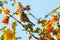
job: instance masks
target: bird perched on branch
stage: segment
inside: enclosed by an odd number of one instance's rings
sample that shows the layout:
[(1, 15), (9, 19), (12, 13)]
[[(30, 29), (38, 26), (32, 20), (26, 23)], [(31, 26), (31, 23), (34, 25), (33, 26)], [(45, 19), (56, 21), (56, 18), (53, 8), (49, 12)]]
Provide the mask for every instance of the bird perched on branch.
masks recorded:
[(19, 12), (18, 13), (19, 20), (21, 20), (23, 22), (29, 22), (35, 26), (35, 24), (34, 24), (29, 20), (27, 16), (24, 12), (25, 11)]
[(27, 16), (24, 12), (24, 8), (21, 3), (18, 3), (18, 8), (15, 13), (16, 15), (19, 19), (20, 20), (23, 22), (29, 22), (35, 26), (35, 24), (34, 24), (29, 20)]

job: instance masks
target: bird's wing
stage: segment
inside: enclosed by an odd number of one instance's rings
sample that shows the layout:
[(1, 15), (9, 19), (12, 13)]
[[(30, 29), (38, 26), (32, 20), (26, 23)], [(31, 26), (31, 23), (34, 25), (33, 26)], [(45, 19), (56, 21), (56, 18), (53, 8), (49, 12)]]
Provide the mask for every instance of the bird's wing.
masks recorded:
[(27, 16), (23, 11), (22, 14), (26, 19), (27, 17), (27, 20), (29, 20)]

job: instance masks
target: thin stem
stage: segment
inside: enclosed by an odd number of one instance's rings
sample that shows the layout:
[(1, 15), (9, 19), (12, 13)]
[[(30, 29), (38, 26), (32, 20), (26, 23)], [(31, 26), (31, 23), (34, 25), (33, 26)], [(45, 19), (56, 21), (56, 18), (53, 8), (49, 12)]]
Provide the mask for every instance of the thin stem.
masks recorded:
[(28, 30), (27, 30), (23, 24), (11, 15), (9, 13), (9, 16), (16, 20), (18, 23), (22, 25), (22, 27), (24, 27), (29, 33), (31, 35), (35, 38), (37, 39), (37, 37), (36, 37)]
[(35, 18), (37, 21), (38, 19), (33, 15), (27, 10), (27, 12), (29, 12), (29, 14)]

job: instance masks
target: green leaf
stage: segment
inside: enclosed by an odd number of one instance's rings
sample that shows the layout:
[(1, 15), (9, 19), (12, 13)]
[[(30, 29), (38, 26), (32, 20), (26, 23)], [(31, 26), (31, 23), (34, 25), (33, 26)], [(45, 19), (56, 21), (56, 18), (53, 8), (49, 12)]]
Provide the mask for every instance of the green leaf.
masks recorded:
[(17, 25), (16, 21), (15, 20), (13, 23), (12, 21), (12, 27), (18, 26)]
[(14, 3), (10, 4), (13, 6), (11, 7), (14, 7)]
[(32, 27), (33, 27), (31, 23), (26, 24), (28, 25), (24, 25), (29, 28)]
[(6, 26), (4, 26), (4, 27), (0, 29), (0, 31), (5, 30)]
[(1, 0), (0, 2), (0, 6), (3, 6), (3, 4)]
[(4, 3), (7, 4), (8, 4), (7, 0), (4, 0)]
[(46, 20), (43, 19), (42, 22), (42, 27), (46, 26), (45, 25)]
[(49, 14), (45, 15), (45, 19), (46, 18), (51, 15), (51, 13), (47, 13)]
[(60, 8), (60, 7), (58, 7), (56, 8), (46, 15), (45, 14), (45, 18), (46, 18), (52, 14), (57, 12), (56, 11)]
[(30, 8), (31, 10), (30, 5), (27, 5), (25, 9), (26, 10), (30, 10)]
[(40, 30), (41, 29), (37, 27), (34, 31), (35, 33), (39, 33)]
[(2, 40), (4, 40), (4, 36), (2, 34), (1, 39)]
[(25, 25), (25, 28), (31, 30), (29, 31), (33, 32), (33, 28), (31, 27), (33, 27), (31, 23), (27, 23), (29, 24)]
[(33, 32), (33, 28), (31, 27), (30, 26), (30, 31)]
[(15, 20), (13, 23), (12, 21), (12, 28), (15, 32), (17, 24)]
[(0, 15), (2, 11), (2, 10), (1, 8), (0, 11)]
[(58, 33), (58, 29), (54, 29), (53, 31), (53, 35)]
[(31, 34), (29, 37), (29, 40), (33, 39), (32, 38)]
[(46, 20), (43, 19), (42, 22), (42, 24), (45, 24)]

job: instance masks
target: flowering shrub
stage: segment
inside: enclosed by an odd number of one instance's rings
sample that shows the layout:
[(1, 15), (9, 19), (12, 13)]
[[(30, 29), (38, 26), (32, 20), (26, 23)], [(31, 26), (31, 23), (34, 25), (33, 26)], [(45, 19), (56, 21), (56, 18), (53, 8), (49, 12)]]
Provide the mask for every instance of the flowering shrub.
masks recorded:
[[(4, 27), (0, 28), (0, 31), (2, 31), (2, 33), (0, 37), (0, 40), (17, 40), (22, 38), (16, 37), (16, 27), (18, 22), (20, 25), (22, 25), (23, 28), (25, 29), (23, 31), (26, 31), (29, 32), (30, 36), (29, 36), (29, 40), (31, 40), (34, 37), (36, 40), (60, 40), (60, 24), (59, 24), (60, 15), (59, 12), (56, 11), (60, 8), (60, 5), (56, 8), (54, 10), (52, 10), (52, 12), (49, 13), (49, 14), (45, 15), (45, 18), (47, 18), (48, 16), (52, 16), (52, 18), (50, 20), (43, 19), (41, 18), (41, 19), (38, 19), (34, 15), (29, 12), (31, 10), (30, 5), (25, 6), (25, 7), (22, 4), (21, 2), (18, 2), (15, 0), (14, 3), (13, 2), (11, 6), (14, 7), (15, 3), (17, 3), (17, 6), (16, 5), (17, 9), (15, 10), (16, 11), (11, 13), (11, 10), (9, 8), (6, 8), (4, 7), (4, 4), (8, 4), (8, 1), (7, 0), (4, 0), (4, 1), (0, 1), (0, 7), (1, 7), (0, 12), (1, 14), (4, 13), (5, 14), (4, 17), (2, 18), (2, 22), (5, 26)], [(42, 24), (42, 25), (40, 25), (41, 26), (41, 28), (38, 27), (35, 29), (33, 27), (37, 25), (35, 24), (33, 22), (31, 22), (31, 20), (29, 20), (29, 18), (25, 12), (26, 10), (29, 14), (30, 15), (37, 20), (37, 24)], [(11, 16), (12, 19), (14, 19), (14, 21), (13, 21), (11, 26), (12, 29), (9, 28), (7, 28), (8, 23), (9, 24), (9, 21), (11, 21), (9, 20)], [(37, 33), (39, 35), (39, 38), (37, 36), (34, 35), (34, 33)], [(50, 15), (54, 13), (57, 13), (56, 15)], [(56, 36), (56, 38), (53, 37)], [(12, 0), (10, 2), (12, 2)], [(16, 17), (14, 15), (16, 15)], [(18, 19), (15, 18), (18, 18)], [(20, 19), (18, 20), (18, 19)], [(22, 23), (22, 22), (24, 22)], [(25, 23), (27, 23), (25, 24)]]

